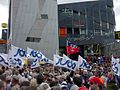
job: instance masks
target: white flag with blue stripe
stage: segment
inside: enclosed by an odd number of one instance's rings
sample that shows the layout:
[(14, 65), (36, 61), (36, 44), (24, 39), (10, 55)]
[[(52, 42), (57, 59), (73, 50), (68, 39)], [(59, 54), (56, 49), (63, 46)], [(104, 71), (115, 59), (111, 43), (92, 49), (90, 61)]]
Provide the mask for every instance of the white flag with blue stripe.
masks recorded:
[(112, 55), (112, 59), (111, 64), (113, 73), (119, 76), (120, 76), (120, 59), (118, 58), (114, 58)]
[(77, 61), (74, 61), (70, 59), (70, 58), (65, 55), (62, 56), (64, 57), (62, 57), (58, 55), (54, 55), (54, 66), (57, 66), (67, 68), (67, 69), (75, 71), (77, 68)]
[(9, 66), (9, 64), (8, 59), (7, 61), (8, 54), (0, 54), (0, 64), (4, 66)]
[(86, 60), (79, 55), (78, 58), (78, 68), (87, 69), (91, 69), (91, 67)]
[(65, 61), (64, 65), (66, 62), (65, 68), (69, 68), (67, 69), (72, 70), (74, 71), (78, 68), (77, 65), (78, 62), (71, 59), (67, 56), (64, 54), (63, 55), (63, 60)]
[(62, 67), (61, 61), (62, 63), (63, 61), (63, 57), (62, 57), (57, 54), (55, 54), (54, 57), (54, 66), (57, 66)]
[(28, 47), (27, 50), (28, 57), (30, 58), (37, 59), (35, 58), (39, 59), (40, 62), (48, 63), (53, 64), (53, 61), (49, 59), (39, 51), (37, 51)]
[(27, 57), (27, 52), (23, 49), (12, 45), (12, 53), (13, 57), (21, 57), (19, 58)]
[[(12, 53), (12, 57), (10, 58), (10, 61), (12, 61), (12, 63), (14, 66), (22, 67), (25, 64), (25, 61), (27, 57), (27, 52), (24, 49), (12, 45), (11, 52), (10, 53)], [(12, 60), (13, 60), (13, 61)]]
[(32, 63), (31, 68), (36, 68), (40, 66), (40, 64), (38, 63), (40, 63), (39, 59), (35, 58)]

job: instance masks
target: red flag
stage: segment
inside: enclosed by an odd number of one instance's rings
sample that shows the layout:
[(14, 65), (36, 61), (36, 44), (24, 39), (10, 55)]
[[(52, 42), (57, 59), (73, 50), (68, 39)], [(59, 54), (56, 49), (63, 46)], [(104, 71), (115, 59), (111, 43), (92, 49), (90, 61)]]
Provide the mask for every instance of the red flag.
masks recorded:
[(67, 54), (71, 54), (78, 53), (80, 50), (80, 48), (74, 44), (67, 40), (66, 51), (67, 49)]

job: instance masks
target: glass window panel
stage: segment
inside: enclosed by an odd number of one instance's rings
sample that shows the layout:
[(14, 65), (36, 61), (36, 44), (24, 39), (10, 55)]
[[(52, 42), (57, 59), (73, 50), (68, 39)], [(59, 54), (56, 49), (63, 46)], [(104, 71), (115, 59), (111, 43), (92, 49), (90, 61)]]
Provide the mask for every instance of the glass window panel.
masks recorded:
[(94, 21), (94, 29), (98, 29), (96, 30), (100, 29), (100, 22)]
[(85, 15), (81, 14), (80, 17), (80, 26), (86, 26), (86, 22)]
[(41, 38), (33, 37), (27, 37), (26, 41), (29, 42), (40, 42)]
[(106, 12), (105, 10), (101, 10), (100, 14), (101, 12), (101, 20), (104, 21), (102, 20), (107, 21), (107, 17)]
[(109, 32), (109, 30), (107, 28), (107, 22), (103, 21), (102, 22), (102, 33), (103, 35), (107, 35)]
[(66, 28), (65, 27), (61, 27), (59, 30), (59, 35), (62, 37), (66, 37)]
[(80, 26), (80, 18), (78, 14), (74, 14), (73, 17), (73, 27), (76, 27)]
[(67, 30), (67, 34), (72, 34), (72, 27), (68, 27)]
[(107, 30), (107, 22), (103, 21), (102, 22), (102, 30)]
[(41, 14), (41, 19), (48, 19), (48, 15), (46, 14)]
[(80, 33), (79, 28), (74, 28), (74, 33), (75, 35), (79, 35)]
[(81, 34), (84, 34), (85, 36), (86, 32), (86, 28), (85, 27), (81, 27)]

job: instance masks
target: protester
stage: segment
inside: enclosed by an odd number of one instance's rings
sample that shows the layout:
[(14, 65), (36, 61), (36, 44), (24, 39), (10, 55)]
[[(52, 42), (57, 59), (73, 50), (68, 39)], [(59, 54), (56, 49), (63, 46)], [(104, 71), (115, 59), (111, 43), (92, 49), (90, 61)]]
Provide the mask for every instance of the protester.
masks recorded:
[(17, 76), (14, 76), (12, 79), (11, 84), (12, 88), (11, 86), (11, 90), (20, 90), (19, 79)]
[[(74, 71), (75, 70), (70, 70), (60, 67), (59, 68), (48, 64), (46, 64), (36, 68), (32, 68), (29, 66), (23, 66), (22, 68), (12, 67), (5, 67), (1, 65), (0, 66), (0, 90), (118, 90), (120, 86), (120, 76), (119, 76), (114, 73), (113, 72), (111, 67), (110, 60), (107, 61), (105, 60), (100, 61), (100, 57), (99, 59), (99, 63), (97, 60), (98, 60), (96, 56), (93, 61), (92, 59), (89, 63), (92, 68), (90, 69), (79, 68)], [(93, 79), (91, 79), (91, 77), (96, 77)]]

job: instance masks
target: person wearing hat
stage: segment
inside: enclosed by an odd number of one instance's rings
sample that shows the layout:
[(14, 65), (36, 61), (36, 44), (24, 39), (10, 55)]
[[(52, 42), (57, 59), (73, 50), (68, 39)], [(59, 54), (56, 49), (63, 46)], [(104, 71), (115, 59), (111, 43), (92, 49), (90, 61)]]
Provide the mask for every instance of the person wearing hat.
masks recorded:
[(11, 90), (20, 90), (19, 82), (19, 78), (16, 76), (15, 76), (12, 78), (11, 87), (12, 85)]
[(36, 78), (38, 85), (37, 90), (51, 90), (50, 86), (45, 82), (44, 77), (42, 74), (39, 74)]

